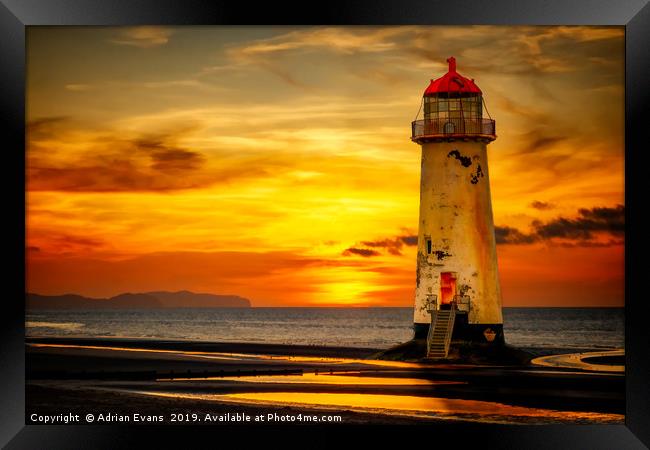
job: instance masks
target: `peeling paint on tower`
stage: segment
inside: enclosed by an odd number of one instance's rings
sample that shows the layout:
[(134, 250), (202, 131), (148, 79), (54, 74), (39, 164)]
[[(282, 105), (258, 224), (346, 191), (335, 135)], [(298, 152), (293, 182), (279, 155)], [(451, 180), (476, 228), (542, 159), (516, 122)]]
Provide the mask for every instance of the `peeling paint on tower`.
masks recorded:
[(448, 157), (453, 157), (460, 162), (460, 164), (464, 167), (470, 167), (472, 163), (472, 159), (469, 157), (461, 155), (461, 154), (458, 149), (454, 149), (447, 154)]

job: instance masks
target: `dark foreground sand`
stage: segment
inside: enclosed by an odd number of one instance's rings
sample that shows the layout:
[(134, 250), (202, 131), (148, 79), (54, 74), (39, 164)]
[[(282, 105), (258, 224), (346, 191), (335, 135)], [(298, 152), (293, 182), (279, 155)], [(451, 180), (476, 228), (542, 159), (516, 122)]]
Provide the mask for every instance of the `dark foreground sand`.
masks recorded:
[[(292, 416), (295, 423), (310, 423), (297, 419), (298, 415), (339, 416), (342, 423), (416, 423), (425, 421), (458, 420), (517, 423), (622, 423), (624, 410), (624, 377), (620, 374), (522, 366), (494, 366), (459, 364), (426, 364), (372, 361), (365, 359), (379, 350), (370, 349), (230, 343), (206, 343), (105, 339), (31, 339), (27, 343), (26, 363), (27, 367), (26, 423), (36, 423), (40, 417), (64, 414), (80, 415), (80, 423), (87, 423), (84, 418), (87, 413), (131, 417), (136, 415), (161, 417), (165, 423), (183, 424), (183, 421), (171, 422), (173, 414), (188, 414), (193, 423), (216, 424), (193, 418), (213, 414), (218, 424), (230, 419), (223, 414), (273, 415), (273, 423), (282, 423), (282, 416)], [(302, 405), (302, 400), (285, 405), (279, 400), (297, 394), (305, 399), (328, 395), (350, 401), (348, 406)], [(363, 403), (368, 398), (385, 400), (392, 406), (367, 408)], [(277, 402), (239, 401), (241, 395), (277, 398)], [(428, 405), (427, 398), (440, 409), (419, 414), (418, 410)]]
[[(56, 415), (64, 411), (79, 415), (80, 419), (79, 424), (87, 424), (84, 417), (91, 410), (97, 417), (98, 413), (129, 416), (132, 424), (152, 424), (146, 421), (138, 422), (133, 421), (133, 415), (148, 416), (164, 415), (162, 423), (174, 425), (196, 424), (209, 425), (254, 423), (254, 416), (261, 415), (265, 417), (264, 423), (281, 424), (287, 423), (298, 424), (311, 424), (321, 421), (312, 416), (340, 416), (340, 423), (357, 424), (403, 424), (432, 422), (437, 419), (405, 417), (340, 410), (334, 411), (315, 408), (304, 408), (285, 406), (256, 406), (244, 404), (236, 405), (214, 402), (199, 402), (195, 400), (131, 395), (119, 392), (101, 392), (79, 389), (65, 389), (47, 386), (28, 384), (26, 395), (28, 399), (38, 399), (36, 403), (30, 403), (27, 408), (26, 423), (37, 423), (30, 418), (30, 411), (37, 411), (39, 415), (45, 414)], [(235, 414), (250, 416), (252, 421), (236, 420)], [(181, 413), (183, 420), (174, 421), (170, 413)], [(205, 420), (205, 414), (215, 415), (213, 423)], [(201, 420), (194, 421), (192, 417), (186, 417), (186, 414), (197, 414)], [(312, 418), (298, 419), (299, 414), (311, 416)], [(274, 415), (270, 420), (268, 414)], [(116, 421), (109, 423), (120, 424)]]

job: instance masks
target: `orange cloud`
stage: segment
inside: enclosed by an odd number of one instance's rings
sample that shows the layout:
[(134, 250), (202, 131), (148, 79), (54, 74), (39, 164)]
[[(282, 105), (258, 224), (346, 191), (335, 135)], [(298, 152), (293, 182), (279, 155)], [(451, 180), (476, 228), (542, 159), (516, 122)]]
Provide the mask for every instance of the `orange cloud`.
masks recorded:
[(169, 43), (169, 37), (174, 33), (171, 29), (162, 27), (152, 26), (141, 26), (139, 27), (129, 27), (120, 32), (116, 37), (110, 40), (111, 43), (142, 48), (148, 48), (155, 47)]

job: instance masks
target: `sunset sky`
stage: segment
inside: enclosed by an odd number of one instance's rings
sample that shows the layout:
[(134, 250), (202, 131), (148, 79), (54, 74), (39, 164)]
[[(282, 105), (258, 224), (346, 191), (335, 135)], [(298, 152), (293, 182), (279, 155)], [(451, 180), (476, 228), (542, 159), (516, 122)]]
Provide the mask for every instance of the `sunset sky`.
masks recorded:
[(499, 135), (488, 147), (491, 188), (504, 306), (623, 306), (624, 270), (624, 29), (620, 27), (208, 27), (29, 27), (27, 37), (27, 290), (43, 294), (76, 293), (96, 297), (152, 290), (186, 290), (245, 296), (256, 306), (413, 306), (421, 147), (410, 141), (410, 127), (429, 81), (446, 73), (448, 56), (456, 56), (458, 72), (479, 84)]

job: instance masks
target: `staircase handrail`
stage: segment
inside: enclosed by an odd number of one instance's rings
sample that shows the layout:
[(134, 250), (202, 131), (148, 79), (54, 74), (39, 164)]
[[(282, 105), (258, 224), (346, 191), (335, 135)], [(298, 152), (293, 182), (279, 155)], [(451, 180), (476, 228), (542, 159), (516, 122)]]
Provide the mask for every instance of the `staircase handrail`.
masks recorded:
[(447, 327), (447, 331), (445, 337), (444, 345), (445, 353), (445, 357), (446, 357), (448, 353), (455, 321), (456, 310), (452, 308), (449, 315)]

